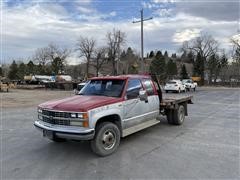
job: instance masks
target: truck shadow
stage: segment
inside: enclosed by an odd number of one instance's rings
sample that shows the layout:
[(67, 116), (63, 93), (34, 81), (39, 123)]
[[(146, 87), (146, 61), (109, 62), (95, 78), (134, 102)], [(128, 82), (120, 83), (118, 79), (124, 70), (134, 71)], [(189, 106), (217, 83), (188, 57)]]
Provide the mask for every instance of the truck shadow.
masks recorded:
[[(65, 142), (58, 143), (52, 142), (47, 139), (43, 141), (49, 141), (42, 148), (44, 149), (49, 156), (57, 156), (55, 155), (68, 157), (68, 159), (72, 159), (74, 161), (77, 159), (85, 160), (95, 158), (93, 159), (100, 157), (96, 155), (91, 151), (90, 142), (86, 141), (79, 141), (69, 140)], [(175, 126), (169, 125), (165, 117), (161, 117), (160, 122), (161, 120), (161, 123), (130, 135), (124, 138), (121, 138), (119, 149), (116, 153), (123, 153), (136, 144), (140, 143), (141, 142), (142, 144), (143, 137), (145, 137), (150, 138), (154, 136), (157, 137), (165, 137), (172, 132)]]

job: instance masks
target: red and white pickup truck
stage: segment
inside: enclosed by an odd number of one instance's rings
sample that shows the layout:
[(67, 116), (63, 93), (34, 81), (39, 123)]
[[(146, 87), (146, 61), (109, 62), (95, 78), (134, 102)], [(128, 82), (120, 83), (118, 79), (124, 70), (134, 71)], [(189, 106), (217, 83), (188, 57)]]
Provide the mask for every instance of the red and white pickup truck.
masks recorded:
[(78, 95), (60, 100), (51, 101), (38, 105), (38, 119), (34, 123), (35, 127), (42, 131), (43, 135), (56, 142), (62, 141), (66, 139), (85, 140), (90, 140), (92, 151), (101, 156), (105, 156), (111, 154), (118, 148), (121, 138), (141, 130), (159, 123), (159, 118), (160, 114), (167, 115), (168, 122), (171, 124), (180, 125), (182, 124), (187, 114), (187, 104), (191, 102), (191, 96), (187, 96), (178, 98), (162, 99), (161, 87), (157, 83), (157, 87), (149, 75), (124, 75), (122, 76), (115, 76), (97, 77), (90, 79)]

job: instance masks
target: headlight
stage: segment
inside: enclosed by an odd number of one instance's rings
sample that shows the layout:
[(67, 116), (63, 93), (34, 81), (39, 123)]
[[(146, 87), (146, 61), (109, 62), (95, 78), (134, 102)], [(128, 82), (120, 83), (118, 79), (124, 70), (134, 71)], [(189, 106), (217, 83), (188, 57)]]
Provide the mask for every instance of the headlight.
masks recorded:
[(89, 118), (88, 117), (87, 113), (72, 113), (71, 112), (70, 117), (73, 118), (85, 119)]
[(77, 118), (76, 113), (71, 113), (70, 117), (71, 115), (71, 118), (76, 118), (76, 116)]
[(42, 113), (42, 109), (38, 108), (38, 113)]

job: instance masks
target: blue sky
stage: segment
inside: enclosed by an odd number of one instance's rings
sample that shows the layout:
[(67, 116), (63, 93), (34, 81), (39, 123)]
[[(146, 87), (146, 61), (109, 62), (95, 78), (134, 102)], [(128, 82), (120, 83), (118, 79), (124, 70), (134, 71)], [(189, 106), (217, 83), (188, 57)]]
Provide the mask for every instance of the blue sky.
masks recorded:
[[(132, 47), (138, 54), (140, 50), (140, 24), (133, 24), (132, 21), (139, 19), (141, 9), (143, 8), (145, 17), (153, 17), (153, 20), (145, 22), (144, 29), (144, 48), (145, 52), (152, 50), (167, 50), (170, 52), (177, 52), (183, 42), (189, 40), (198, 36), (202, 33), (207, 32), (220, 42), (221, 47), (229, 51), (231, 47), (229, 40), (233, 35), (236, 35), (239, 28), (239, 0), (201, 0), (119, 0), (36, 0), (3, 0), (1, 3), (1, 39), (3, 47), (2, 52), (2, 63), (8, 63), (15, 59), (26, 59), (33, 56), (34, 52), (37, 48), (45, 47), (50, 43), (54, 43), (60, 46), (74, 49), (74, 47), (79, 36), (92, 37), (96, 39), (99, 47), (105, 45), (106, 39), (106, 33), (112, 30), (113, 28), (118, 29), (126, 33), (127, 39), (125, 44), (122, 48)], [(69, 63), (74, 64), (81, 62), (74, 53), (73, 53), (69, 59)]]

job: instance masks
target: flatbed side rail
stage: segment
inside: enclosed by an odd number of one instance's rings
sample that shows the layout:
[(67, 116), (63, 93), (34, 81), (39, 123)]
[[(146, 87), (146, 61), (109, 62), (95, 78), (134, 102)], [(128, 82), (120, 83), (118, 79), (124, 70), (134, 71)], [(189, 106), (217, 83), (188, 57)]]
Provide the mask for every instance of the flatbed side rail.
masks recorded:
[(193, 96), (187, 96), (187, 97), (171, 98), (163, 98), (161, 103), (160, 101), (160, 109), (173, 109), (177, 108), (179, 104), (193, 104), (192, 100)]

